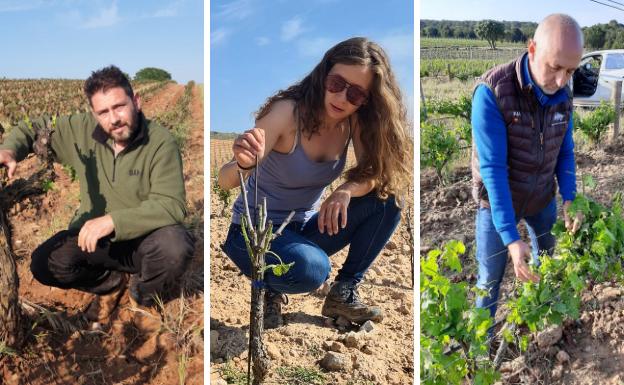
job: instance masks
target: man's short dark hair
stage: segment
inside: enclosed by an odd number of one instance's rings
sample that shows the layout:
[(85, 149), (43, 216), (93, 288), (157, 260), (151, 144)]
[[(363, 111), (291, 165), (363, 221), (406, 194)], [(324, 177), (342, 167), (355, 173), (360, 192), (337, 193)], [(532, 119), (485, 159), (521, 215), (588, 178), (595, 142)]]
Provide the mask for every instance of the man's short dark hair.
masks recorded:
[(131, 99), (135, 96), (129, 79), (119, 68), (113, 65), (92, 72), (91, 76), (85, 81), (84, 88), (84, 92), (91, 106), (91, 99), (94, 94), (100, 91), (106, 91), (111, 88), (118, 87), (123, 88), (126, 93)]

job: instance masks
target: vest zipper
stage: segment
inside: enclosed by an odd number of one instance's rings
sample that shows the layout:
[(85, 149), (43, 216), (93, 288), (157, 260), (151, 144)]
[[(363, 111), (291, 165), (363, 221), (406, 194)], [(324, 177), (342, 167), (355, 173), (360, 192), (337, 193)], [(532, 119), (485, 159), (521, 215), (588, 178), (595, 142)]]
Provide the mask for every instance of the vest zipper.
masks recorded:
[(546, 116), (545, 111), (548, 107), (538, 108), (536, 112), (532, 107), (529, 101), (529, 106), (533, 113), (531, 126), (534, 131), (536, 127), (535, 124), (535, 112), (539, 113), (538, 114), (538, 118), (539, 142), (540, 140), (538, 157), (539, 161), (539, 166), (533, 174), (531, 178), (531, 187), (529, 193), (525, 199), (523, 203), (522, 208), (519, 213), (521, 218), (524, 217), (524, 214), (529, 201), (531, 199), (537, 185), (537, 180), (544, 161), (545, 156), (544, 151), (544, 117)]

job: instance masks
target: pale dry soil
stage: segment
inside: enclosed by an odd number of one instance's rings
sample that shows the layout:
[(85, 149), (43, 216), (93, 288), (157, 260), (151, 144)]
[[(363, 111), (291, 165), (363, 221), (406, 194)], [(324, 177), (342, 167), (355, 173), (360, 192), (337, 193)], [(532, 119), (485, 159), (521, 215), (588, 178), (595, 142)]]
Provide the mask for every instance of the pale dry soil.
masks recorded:
[[(31, 252), (41, 243), (60, 230), (64, 229), (78, 206), (79, 190), (78, 182), (72, 182), (67, 171), (59, 165), (54, 165), (58, 177), (53, 188), (44, 195), (32, 198), (18, 204), (12, 209), (9, 216), (13, 226), (13, 246), (18, 258), (18, 271), (20, 279), (20, 299), (46, 311), (24, 318), (29, 333), (25, 346), (14, 355), (0, 355), (0, 384), (15, 385), (66, 385), (82, 384), (107, 385), (111, 384), (140, 385), (203, 384), (203, 124), (203, 97), (196, 86), (191, 107), (192, 113), (188, 146), (193, 152), (184, 156), (185, 183), (187, 194), (188, 223), (193, 225), (196, 242), (196, 251), (190, 267), (181, 281), (185, 294), (164, 305), (164, 320), (157, 320), (155, 330), (138, 329), (135, 324), (137, 310), (131, 307), (126, 293), (123, 297), (109, 324), (103, 324), (99, 330), (92, 330), (82, 317), (82, 310), (92, 300), (92, 295), (74, 290), (62, 290), (41, 285), (33, 278), (29, 268)], [(173, 106), (183, 92), (183, 85), (171, 84), (161, 90), (143, 105), (146, 116), (150, 118)], [(24, 177), (37, 168), (37, 159), (30, 158), (18, 165), (17, 177)]]
[[(503, 375), (502, 384), (518, 384), (615, 385), (624, 382), (624, 330), (621, 325), (624, 320), (624, 303), (622, 299), (623, 290), (619, 283), (607, 283), (593, 286), (583, 295), (583, 307), (580, 319), (567, 321), (563, 328), (562, 338), (551, 348), (541, 350), (534, 342), (535, 335), (531, 335), (532, 341), (527, 353), (520, 353), (514, 346), (509, 351), (503, 364), (507, 369)], [(476, 206), (471, 197), (471, 184), (469, 167), (460, 167), (453, 173), (447, 186), (439, 187), (433, 171), (424, 169), (421, 173), (421, 204), (420, 215), (421, 255), (434, 247), (441, 247), (446, 240), (459, 239), (466, 243), (467, 251), (463, 258), (464, 272), (454, 279), (464, 279), (474, 286), (477, 276), (474, 255), (474, 225)], [(577, 166), (577, 188), (581, 192), (580, 176), (587, 173), (593, 177), (598, 187), (585, 193), (604, 204), (609, 204), (614, 193), (624, 188), (624, 153), (622, 142), (613, 145), (603, 144), (598, 147), (588, 147), (576, 152)], [(500, 303), (504, 304), (512, 289), (514, 276), (512, 264), (508, 263), (501, 291)], [(497, 320), (504, 319), (506, 313), (504, 306), (497, 312)], [(521, 225), (521, 234), (528, 240), (526, 233)], [(567, 353), (569, 360), (561, 360)]]
[[(308, 383), (294, 377), (283, 376), (279, 373), (288, 368), (302, 367), (323, 377), (312, 383), (319, 384), (411, 384), (414, 370), (413, 357), (414, 342), (413, 329), (413, 291), (411, 277), (409, 238), (403, 218), (394, 235), (366, 275), (359, 291), (363, 300), (381, 307), (386, 315), (381, 323), (375, 324), (372, 333), (359, 332), (356, 326), (341, 327), (319, 314), (325, 297), (319, 292), (289, 296), (289, 304), (282, 309), (285, 315), (285, 326), (264, 332), (264, 340), (271, 358), (271, 368), (265, 384), (301, 384)], [(231, 218), (221, 215), (223, 204), (213, 192), (211, 196), (210, 249), (211, 279), (210, 283), (211, 381), (216, 384), (228, 383), (223, 379), (230, 373), (246, 373), (249, 323), (250, 283), (238, 270), (219, 247), (225, 239)], [(325, 370), (319, 363), (331, 349), (344, 359), (345, 366), (338, 370)], [(346, 257), (346, 249), (331, 257), (332, 269), (332, 280)], [(243, 383), (229, 379), (231, 383)], [(236, 197), (237, 189), (232, 199)]]

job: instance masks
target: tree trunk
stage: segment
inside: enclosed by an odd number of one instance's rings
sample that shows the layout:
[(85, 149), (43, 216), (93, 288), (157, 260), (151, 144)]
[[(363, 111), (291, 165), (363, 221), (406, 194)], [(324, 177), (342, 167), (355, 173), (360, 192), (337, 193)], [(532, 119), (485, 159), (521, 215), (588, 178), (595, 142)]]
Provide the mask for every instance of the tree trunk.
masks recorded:
[[(14, 203), (18, 202), (30, 195), (40, 194), (45, 192), (42, 187), (45, 181), (54, 181), (54, 176), (50, 146), (50, 137), (54, 125), (53, 121), (45, 120), (43, 126), (33, 125), (36, 139), (33, 145), (33, 149), (43, 164), (42, 168), (27, 179), (18, 179), (9, 185), (5, 185), (4, 171), (0, 180), (0, 343), (4, 343), (9, 347), (16, 349), (20, 347), (23, 341), (23, 329), (19, 326), (21, 317), (18, 293), (19, 283), (14, 256), (11, 243), (11, 228), (6, 214)], [(0, 125), (0, 142), (4, 131)]]
[[(268, 372), (270, 361), (262, 340), (264, 326), (263, 322), (264, 310), (264, 296), (265, 292), (264, 288), (252, 284), (251, 293), (250, 326), (250, 341), (249, 352), (253, 362), (253, 385), (258, 385), (262, 384), (265, 377)], [(261, 273), (254, 268), (252, 275), (252, 282), (262, 282)], [(264, 254), (260, 258), (264, 261)]]
[(19, 280), (16, 269), (15, 260), (11, 249), (10, 230), (4, 208), (0, 213), (0, 343), (3, 343), (12, 348), (16, 348), (20, 346), (23, 338), (23, 330), (20, 326), (20, 312), (18, 300), (18, 294)]

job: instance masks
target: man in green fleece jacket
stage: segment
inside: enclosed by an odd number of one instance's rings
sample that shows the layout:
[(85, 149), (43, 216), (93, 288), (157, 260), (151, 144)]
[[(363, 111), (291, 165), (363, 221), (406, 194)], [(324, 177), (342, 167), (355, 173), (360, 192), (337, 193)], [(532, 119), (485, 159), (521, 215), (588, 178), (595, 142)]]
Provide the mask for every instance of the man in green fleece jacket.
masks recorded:
[[(59, 232), (36, 249), (32, 254), (31, 269), (34, 277), (43, 284), (67, 289), (72, 288), (96, 294), (96, 298), (86, 310), (86, 317), (93, 321), (105, 321), (117, 305), (128, 283), (127, 277), (130, 273), (129, 298), (141, 306), (152, 306), (154, 295), (167, 296), (167, 292), (182, 275), (194, 251), (193, 236), (180, 224), (185, 216), (185, 194), (180, 151), (174, 139), (166, 128), (146, 119), (141, 111), (140, 98), (133, 92), (130, 82), (119, 68), (110, 66), (94, 72), (85, 82), (84, 90), (91, 107), (91, 113), (77, 114), (58, 118), (51, 139), (51, 147), (58, 162), (72, 166), (80, 183), (80, 207), (66, 230)], [(0, 164), (8, 167), (8, 176), (12, 177), (18, 163), (31, 152), (35, 134), (27, 124), (21, 123), (13, 129), (0, 148)], [(43, 119), (33, 119), (32, 124), (43, 124)]]

